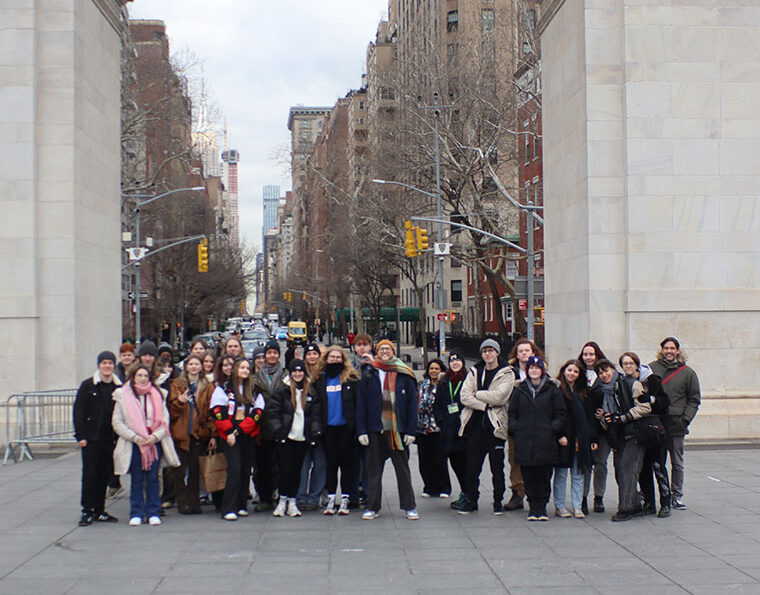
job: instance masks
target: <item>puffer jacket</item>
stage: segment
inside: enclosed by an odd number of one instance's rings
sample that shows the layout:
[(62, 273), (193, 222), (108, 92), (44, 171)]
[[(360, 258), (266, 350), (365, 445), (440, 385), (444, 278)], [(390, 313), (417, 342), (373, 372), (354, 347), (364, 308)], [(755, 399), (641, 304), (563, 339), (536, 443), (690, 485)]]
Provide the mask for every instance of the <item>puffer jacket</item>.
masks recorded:
[[(290, 379), (286, 378), (284, 382), (276, 389), (267, 407), (269, 418), (275, 440), (282, 440), (287, 438), (292, 426), (294, 415), (294, 411), (291, 399), (290, 384)], [(322, 407), (321, 398), (311, 389), (306, 397), (306, 402), (304, 408), (304, 435), (307, 442), (318, 439), (322, 433)]]
[(534, 396), (530, 386), (530, 379), (525, 379), (517, 384), (509, 401), (509, 434), (514, 437), (515, 451), (515, 462), (520, 465), (534, 466), (541, 465), (557, 465), (559, 461), (559, 438), (566, 435), (567, 412), (564, 398), (559, 388), (548, 376)]
[(508, 405), (515, 382), (515, 376), (511, 367), (507, 364), (500, 361), (500, 366), (487, 390), (478, 390), (478, 375), (482, 374), (485, 368), (485, 363), (481, 361), (471, 368), (465, 379), (460, 396), (463, 409), (460, 415), (460, 423), (459, 436), (462, 436), (474, 410), (485, 411), (494, 429), (493, 433), (496, 438), (506, 440), (508, 432)]

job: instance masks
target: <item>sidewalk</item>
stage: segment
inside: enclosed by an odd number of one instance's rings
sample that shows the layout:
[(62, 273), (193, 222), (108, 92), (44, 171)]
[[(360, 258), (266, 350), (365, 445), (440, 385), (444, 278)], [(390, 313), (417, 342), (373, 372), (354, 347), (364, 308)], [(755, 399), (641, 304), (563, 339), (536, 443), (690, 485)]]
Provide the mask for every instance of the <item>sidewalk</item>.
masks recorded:
[[(235, 523), (224, 523), (206, 507), (202, 516), (183, 517), (170, 510), (161, 527), (127, 527), (128, 500), (109, 501), (109, 508), (122, 522), (78, 528), (80, 460), (75, 452), (56, 459), (11, 464), (0, 469), (0, 592), (4, 595), (118, 593), (133, 595), (156, 593), (288, 593), (307, 590), (309, 594), (375, 592), (457, 594), (472, 593), (639, 594), (647, 591), (658, 594), (760, 593), (760, 526), (757, 509), (760, 502), (760, 460), (757, 450), (687, 450), (686, 511), (674, 511), (671, 519), (644, 518), (622, 523), (609, 522), (615, 506), (616, 488), (610, 475), (606, 500), (607, 514), (592, 514), (585, 520), (551, 518), (548, 523), (527, 523), (523, 511), (495, 517), (490, 513), (490, 478), (484, 469), (480, 513), (464, 516), (453, 514), (447, 500), (418, 498), (421, 521), (409, 522), (399, 510), (393, 471), (387, 466), (382, 516), (373, 522), (363, 521), (355, 510), (349, 517), (329, 517), (309, 512), (299, 519), (277, 519), (268, 514), (254, 514)], [(414, 451), (412, 459), (416, 493), (422, 491)]]

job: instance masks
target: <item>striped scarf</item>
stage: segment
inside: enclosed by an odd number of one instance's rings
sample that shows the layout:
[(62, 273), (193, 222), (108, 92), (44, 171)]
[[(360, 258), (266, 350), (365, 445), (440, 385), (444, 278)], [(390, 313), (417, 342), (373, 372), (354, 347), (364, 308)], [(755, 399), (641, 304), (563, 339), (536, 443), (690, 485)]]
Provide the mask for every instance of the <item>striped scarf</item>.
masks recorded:
[(387, 438), (389, 449), (403, 451), (404, 447), (402, 439), (398, 430), (397, 417), (395, 407), (396, 396), (395, 392), (396, 388), (396, 382), (398, 373), (406, 374), (415, 379), (413, 371), (403, 362), (399, 359), (395, 357), (385, 362), (376, 357), (372, 365), (376, 368), (386, 372), (382, 388), (382, 417), (383, 433)]

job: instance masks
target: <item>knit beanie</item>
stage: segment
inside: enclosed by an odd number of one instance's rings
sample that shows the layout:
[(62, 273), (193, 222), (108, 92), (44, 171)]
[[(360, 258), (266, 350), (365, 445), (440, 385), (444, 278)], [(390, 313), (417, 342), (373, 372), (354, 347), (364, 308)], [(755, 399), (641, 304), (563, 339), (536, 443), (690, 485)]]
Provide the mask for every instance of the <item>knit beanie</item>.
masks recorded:
[(101, 362), (108, 360), (112, 361), (115, 365), (116, 359), (115, 355), (112, 351), (105, 350), (98, 354), (97, 358), (97, 362), (98, 366)]
[(501, 348), (498, 342), (490, 338), (486, 338), (481, 344), (479, 350), (481, 352), (488, 347), (493, 348), (499, 355), (501, 352)]
[(158, 347), (157, 352), (159, 356), (160, 354), (166, 352), (170, 354), (173, 354), (173, 351), (171, 347), (168, 343), (162, 342)]
[(293, 373), (292, 372), (297, 370), (305, 372), (305, 363), (302, 359), (294, 358), (290, 363), (288, 367), (289, 372)]
[(265, 345), (264, 350), (265, 348), (265, 352), (271, 349), (276, 350), (279, 355), (280, 351), (280, 347), (279, 343), (275, 340), (269, 340)]
[(375, 347), (375, 352), (378, 352), (381, 346), (389, 346), (392, 350), (395, 355), (396, 352), (395, 347), (391, 341), (387, 339), (383, 339), (379, 341), (378, 342)]
[(157, 358), (158, 354), (156, 344), (149, 340), (148, 340), (141, 343), (136, 356), (140, 357), (144, 355), (152, 355)]

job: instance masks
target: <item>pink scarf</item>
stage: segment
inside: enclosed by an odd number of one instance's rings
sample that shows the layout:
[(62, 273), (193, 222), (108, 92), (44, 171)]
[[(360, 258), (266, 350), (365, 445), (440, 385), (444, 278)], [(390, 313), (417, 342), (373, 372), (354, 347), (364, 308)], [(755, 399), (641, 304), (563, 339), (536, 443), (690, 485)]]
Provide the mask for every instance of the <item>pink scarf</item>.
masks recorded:
[[(131, 382), (126, 382), (122, 388), (123, 400), (127, 424), (130, 429), (143, 438), (147, 438), (150, 434), (143, 407), (139, 398), (136, 394)], [(150, 427), (154, 433), (163, 425), (167, 425), (163, 416), (163, 399), (158, 389), (152, 383), (144, 395), (145, 400), (150, 398), (152, 416)], [(148, 445), (138, 445), (141, 453), (142, 469), (147, 471), (158, 458), (158, 452), (155, 444)], [(144, 390), (138, 390), (141, 394)]]

